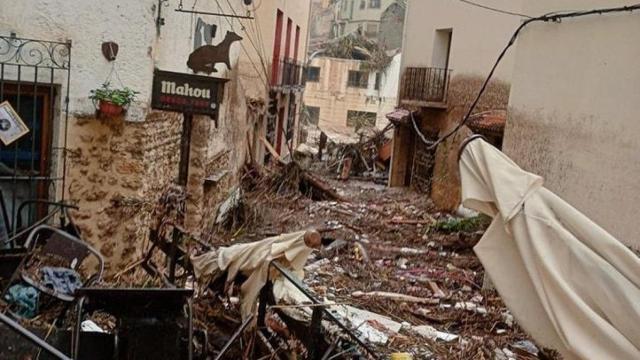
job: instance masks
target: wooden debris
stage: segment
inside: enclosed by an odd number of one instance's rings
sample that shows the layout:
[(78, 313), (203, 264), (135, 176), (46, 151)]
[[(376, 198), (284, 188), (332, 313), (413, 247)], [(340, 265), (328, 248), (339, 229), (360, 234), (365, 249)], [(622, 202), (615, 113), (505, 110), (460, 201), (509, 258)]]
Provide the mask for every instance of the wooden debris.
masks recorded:
[(412, 303), (429, 304), (434, 305), (439, 304), (440, 300), (431, 298), (423, 298), (397, 293), (378, 291), (368, 292), (356, 291), (351, 294), (354, 298), (361, 298), (365, 297), (374, 298), (382, 298), (395, 301), (407, 302)]
[(446, 295), (439, 287), (434, 281), (428, 281), (428, 284), (431, 289), (433, 293), (433, 296), (437, 298), (444, 298)]

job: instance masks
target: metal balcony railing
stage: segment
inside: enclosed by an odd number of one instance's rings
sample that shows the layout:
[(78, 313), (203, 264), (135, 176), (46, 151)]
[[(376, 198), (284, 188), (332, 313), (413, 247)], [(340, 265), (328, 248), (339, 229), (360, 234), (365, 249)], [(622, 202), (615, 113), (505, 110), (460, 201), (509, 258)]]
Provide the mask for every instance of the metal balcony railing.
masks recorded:
[(302, 62), (296, 61), (289, 59), (280, 60), (275, 74), (275, 78), (272, 84), (276, 87), (288, 88), (303, 87), (306, 81), (306, 68)]
[(438, 103), (442, 104), (446, 103), (450, 79), (452, 70), (448, 69), (425, 67), (407, 67), (404, 71), (401, 84), (401, 101), (405, 101), (427, 103)]

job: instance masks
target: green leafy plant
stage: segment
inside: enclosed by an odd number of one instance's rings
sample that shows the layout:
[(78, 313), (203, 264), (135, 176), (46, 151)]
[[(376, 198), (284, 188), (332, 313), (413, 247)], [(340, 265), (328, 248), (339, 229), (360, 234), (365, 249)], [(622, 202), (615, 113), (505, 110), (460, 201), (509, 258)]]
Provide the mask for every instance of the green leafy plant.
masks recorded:
[(105, 83), (98, 89), (91, 90), (89, 98), (96, 102), (100, 101), (104, 101), (112, 103), (119, 106), (125, 107), (131, 103), (135, 100), (136, 96), (139, 92), (133, 90), (127, 87), (121, 89), (117, 89), (111, 88), (110, 83)]
[(484, 215), (480, 215), (470, 218), (453, 218), (438, 222), (434, 225), (433, 229), (447, 233), (462, 232), (473, 232), (483, 230), (488, 226), (492, 219)]

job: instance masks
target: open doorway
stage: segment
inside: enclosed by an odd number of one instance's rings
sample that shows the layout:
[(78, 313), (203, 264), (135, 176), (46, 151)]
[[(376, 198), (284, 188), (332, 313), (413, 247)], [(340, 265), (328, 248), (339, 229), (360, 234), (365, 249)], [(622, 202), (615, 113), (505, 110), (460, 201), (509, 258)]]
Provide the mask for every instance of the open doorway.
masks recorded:
[(450, 65), (450, 55), (452, 39), (453, 29), (438, 29), (436, 31), (433, 49), (432, 62), (432, 66), (436, 68), (448, 70)]

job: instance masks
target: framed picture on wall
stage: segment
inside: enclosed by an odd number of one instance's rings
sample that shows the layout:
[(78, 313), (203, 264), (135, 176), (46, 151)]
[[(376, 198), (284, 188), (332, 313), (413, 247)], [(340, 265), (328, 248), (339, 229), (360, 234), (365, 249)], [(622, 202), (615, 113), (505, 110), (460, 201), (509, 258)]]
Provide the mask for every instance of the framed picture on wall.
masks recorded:
[(29, 132), (29, 129), (8, 101), (6, 101), (0, 104), (0, 139), (5, 146), (9, 145)]

